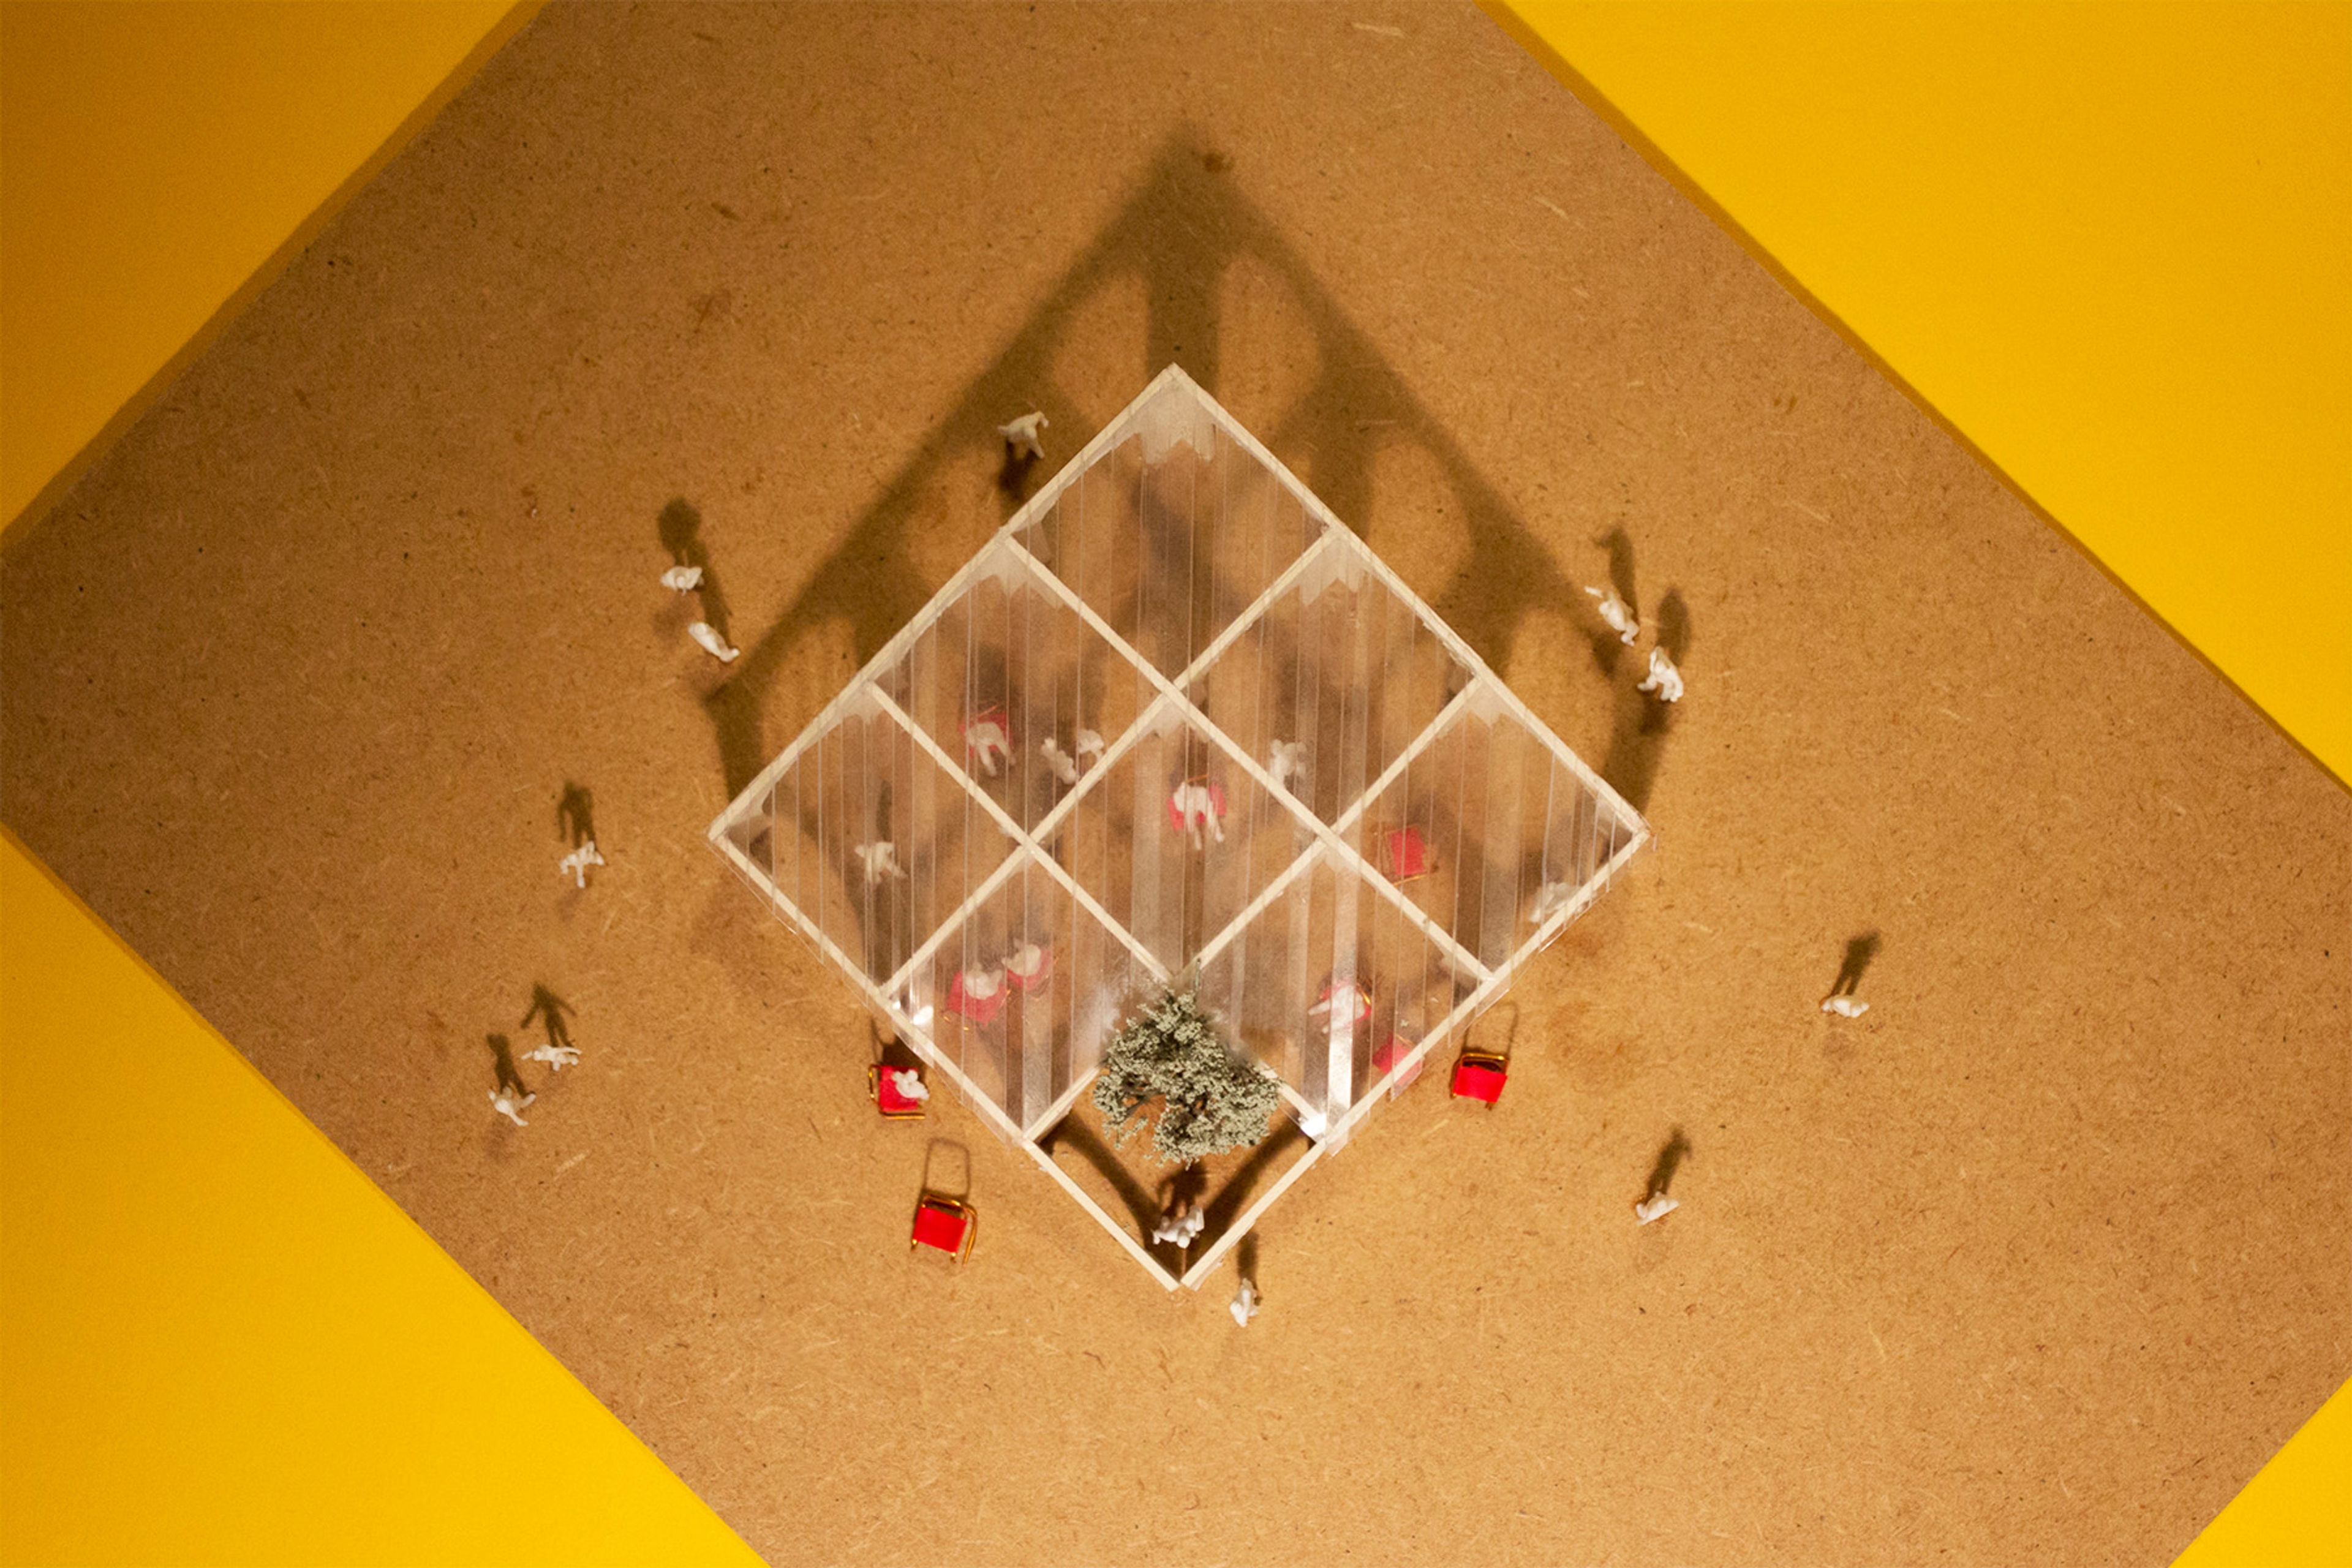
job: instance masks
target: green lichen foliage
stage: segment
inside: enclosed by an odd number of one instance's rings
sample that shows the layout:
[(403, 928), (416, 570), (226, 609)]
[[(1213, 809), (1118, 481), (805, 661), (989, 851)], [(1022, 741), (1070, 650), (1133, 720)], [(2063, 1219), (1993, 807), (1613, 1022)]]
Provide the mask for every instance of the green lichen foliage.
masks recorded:
[(1153, 1126), (1153, 1152), (1159, 1160), (1182, 1164), (1263, 1140), (1280, 1098), (1276, 1080), (1265, 1068), (1239, 1059), (1192, 991), (1171, 991), (1130, 1018), (1109, 1044), (1091, 1097), (1122, 1145), (1140, 1123), (1138, 1120), (1155, 1099), (1165, 1101)]

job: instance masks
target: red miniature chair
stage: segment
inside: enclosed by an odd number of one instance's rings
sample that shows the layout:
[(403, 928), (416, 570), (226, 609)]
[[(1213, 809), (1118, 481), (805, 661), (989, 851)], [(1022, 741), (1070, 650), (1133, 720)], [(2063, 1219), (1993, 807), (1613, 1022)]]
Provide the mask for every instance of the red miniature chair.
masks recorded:
[(1477, 1100), (1491, 1106), (1498, 1100), (1507, 1078), (1507, 1059), (1498, 1055), (1465, 1048), (1458, 1058), (1452, 1078), (1452, 1092), (1455, 1097)]
[(910, 1234), (910, 1251), (922, 1245), (947, 1253), (960, 1263), (968, 1257), (976, 1237), (977, 1213), (961, 1201), (927, 1191), (919, 1194)]
[[(1375, 1050), (1370, 1058), (1375, 1074), (1386, 1074), (1395, 1069), (1411, 1056), (1415, 1044), (1400, 1036), (1392, 1036), (1387, 1043)], [(1421, 1075), (1423, 1062), (1415, 1061), (1391, 1083), (1389, 1093), (1392, 1100)]]
[(1391, 880), (1402, 883), (1427, 874), (1434, 868), (1433, 855), (1419, 827), (1408, 826), (1383, 833), (1379, 843), (1381, 869)]
[(993, 1022), (1004, 1008), (1009, 994), (1000, 971), (996, 989), (985, 995), (974, 995), (966, 984), (963, 973), (960, 970), (951, 979), (945, 1005), (948, 1011), (957, 1014), (976, 1025), (984, 1026)]
[[(1184, 785), (1204, 785), (1210, 809), (1217, 822), (1222, 822), (1228, 811), (1226, 800), (1221, 786), (1203, 774), (1184, 780)], [(1178, 794), (1172, 793), (1167, 804), (1171, 828), (1180, 833), (1186, 832), (1190, 826), (1186, 814), (1180, 805)]]
[(925, 1100), (904, 1095), (894, 1081), (897, 1069), (890, 1069), (880, 1064), (870, 1064), (868, 1069), (869, 1091), (881, 1115), (887, 1119), (920, 1119), (926, 1115)]
[(1351, 982), (1342, 983), (1326, 982), (1318, 998), (1318, 1005), (1309, 1010), (1310, 1014), (1325, 1014), (1336, 1020), (1340, 1011), (1348, 1005), (1344, 1001), (1335, 1001), (1335, 993), (1341, 991), (1351, 993), (1353, 997), (1352, 1017), (1344, 1020), (1349, 1026), (1360, 1023), (1370, 1016), (1374, 1007), (1371, 997), (1362, 987)]

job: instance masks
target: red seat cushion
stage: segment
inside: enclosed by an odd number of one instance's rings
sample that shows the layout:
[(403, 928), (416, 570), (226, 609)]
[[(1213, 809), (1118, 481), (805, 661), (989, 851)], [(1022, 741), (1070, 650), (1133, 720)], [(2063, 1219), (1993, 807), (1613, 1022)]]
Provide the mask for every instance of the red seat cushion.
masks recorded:
[(1474, 1099), (1491, 1104), (1498, 1100), (1507, 1076), (1505, 1071), (1487, 1063), (1465, 1060), (1456, 1063), (1452, 1083), (1452, 1092), (1458, 1097)]
[(915, 1241), (953, 1254), (960, 1250), (969, 1225), (968, 1215), (927, 1201), (919, 1205), (914, 1221), (912, 1235)]
[(1386, 848), (1391, 879), (1405, 880), (1426, 874), (1431, 869), (1427, 844), (1418, 828), (1410, 826), (1387, 835)]

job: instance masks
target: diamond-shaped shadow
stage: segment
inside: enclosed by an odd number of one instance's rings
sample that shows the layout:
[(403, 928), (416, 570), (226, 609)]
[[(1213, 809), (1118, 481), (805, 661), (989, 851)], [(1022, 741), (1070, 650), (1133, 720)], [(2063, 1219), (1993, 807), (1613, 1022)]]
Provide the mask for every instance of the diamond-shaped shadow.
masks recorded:
[(1053, 835), (1050, 848), (1065, 869), (1172, 975), (1183, 970), (1205, 942), (1238, 917), (1307, 845), (1313, 831), (1297, 810), (1276, 799), (1171, 700), (1156, 707), (1085, 785)]
[(1013, 842), (967, 788), (940, 767), (906, 728), (862, 692), (785, 757), (751, 799), (728, 817), (723, 839), (738, 869), (772, 900), (780, 897), (795, 925), (876, 986), (882, 985), (1014, 849)]
[(1100, 746), (1121, 736), (1157, 689), (1133, 661), (1099, 636), (1010, 543), (1000, 539), (982, 552), (960, 577), (960, 586), (893, 664), (876, 674), (875, 682), (1024, 831), (1032, 831), (1076, 785), (1091, 742)]
[(1525, 954), (1528, 944), (1558, 933), (1555, 913), (1580, 906), (1597, 893), (1614, 858), (1641, 834), (1643, 826), (1572, 765), (1563, 750), (1536, 733), (1490, 680), (1482, 679), (1463, 693), (1444, 721), (1385, 788), (1346, 825), (1349, 841), (1361, 845), (1365, 858), (1486, 967), (1501, 972)]
[(1192, 680), (1188, 693), (1207, 717), (1326, 822), (1335, 822), (1439, 716), (1449, 698), (1467, 682), (1471, 673), (1418, 610), (1382, 581), (1360, 542), (1335, 530), (1292, 582)]

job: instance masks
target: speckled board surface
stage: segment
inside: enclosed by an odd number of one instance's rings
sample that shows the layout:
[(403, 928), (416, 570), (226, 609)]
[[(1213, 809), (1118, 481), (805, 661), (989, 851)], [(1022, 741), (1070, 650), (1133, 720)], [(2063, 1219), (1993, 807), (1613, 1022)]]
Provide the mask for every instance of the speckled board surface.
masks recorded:
[[(5, 561), (0, 815), (772, 1561), (2167, 1562), (2352, 1369), (2352, 802), (1799, 305), (1476, 11), (624, 6), (543, 12)], [(1038, 405), (1067, 453), (1172, 359), (1266, 442), (1656, 827), (1660, 845), (1479, 1026), (1516, 1064), (1493, 1113), (1421, 1084), (1289, 1195), (1251, 1238), (1265, 1313), (1237, 1331), (1217, 1290), (1166, 1296), (961, 1108), (883, 1126), (862, 1099), (868, 1039), (856, 1003), (699, 842), (715, 813), (1017, 504), (992, 426)], [(1691, 695), (1659, 724), (1579, 592), (1614, 576), (1642, 613), (1676, 626)], [(569, 1005), (578, 1068), (520, 1067), (539, 1098), (521, 1131), (488, 1115), (492, 1032), (523, 1051), (535, 985)], [(701, 542), (740, 662), (723, 670), (684, 639), (687, 608), (654, 582), (682, 528)], [(982, 1239), (965, 1268), (906, 1255), (907, 1212), (926, 1173), (971, 1186)], [(554, 873), (566, 784), (585, 788), (609, 865), (583, 894)], [(1638, 1229), (1629, 1210), (1677, 1130), (1676, 1214)], [(1853, 939), (1875, 932), (1852, 1024), (1817, 1012)]]

